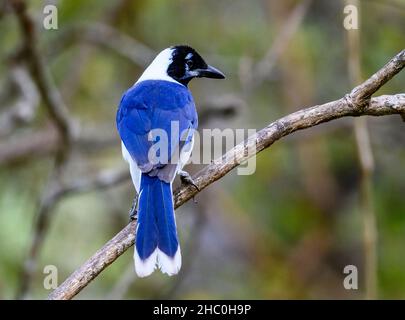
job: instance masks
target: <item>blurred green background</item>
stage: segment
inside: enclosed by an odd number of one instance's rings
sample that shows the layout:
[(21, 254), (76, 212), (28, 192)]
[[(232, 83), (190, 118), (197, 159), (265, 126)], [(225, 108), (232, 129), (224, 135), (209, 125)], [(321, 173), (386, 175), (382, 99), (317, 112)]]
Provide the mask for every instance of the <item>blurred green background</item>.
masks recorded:
[[(200, 115), (205, 109), (230, 104), (233, 113), (203, 121), (200, 128), (262, 128), (271, 122), (298, 109), (340, 98), (353, 87), (348, 75), (347, 31), (342, 26), (344, 1), (299, 1), (253, 0), (212, 0), (142, 1), (70, 0), (48, 1), (33, 0), (28, 2), (29, 13), (36, 23), (39, 50), (73, 118), (78, 121), (79, 130), (103, 141), (96, 146), (92, 143), (75, 146), (64, 169), (62, 180), (66, 183), (94, 176), (106, 170), (126, 169), (115, 127), (115, 113), (122, 93), (134, 83), (155, 53), (173, 44), (189, 44), (228, 76), (226, 81), (195, 80), (190, 84)], [(267, 299), (292, 298), (338, 298), (361, 299), (366, 296), (362, 216), (360, 210), (360, 168), (352, 118), (344, 118), (293, 134), (258, 155), (256, 174), (238, 177), (235, 170), (199, 194), (196, 205), (191, 201), (177, 210), (177, 223), (182, 246), (184, 266), (178, 277), (168, 277), (157, 272), (145, 279), (137, 279), (133, 267), (131, 248), (78, 295), (79, 299), (195, 298)], [(128, 212), (134, 191), (129, 178), (106, 189), (68, 195), (61, 198), (49, 212), (48, 223), (36, 264), (24, 266), (31, 274), (29, 281), (23, 277), (24, 262), (31, 247), (38, 214), (47, 192), (53, 191), (49, 182), (54, 166), (54, 142), (48, 113), (40, 100), (32, 115), (16, 122), (10, 130), (0, 135), (0, 299), (26, 298), (43, 299), (51, 292), (43, 287), (45, 265), (57, 265), (60, 283), (128, 223)], [(405, 298), (405, 156), (405, 126), (398, 115), (377, 118), (367, 118), (375, 164), (372, 180), (373, 203), (378, 233), (377, 250), (377, 298)], [(362, 75), (365, 80), (405, 46), (405, 0), (362, 0), (360, 4), (360, 50)], [(17, 67), (26, 68), (25, 62), (11, 62), (22, 43), (21, 31), (14, 14), (5, 1), (0, 2), (0, 120), (20, 95), (12, 76)], [(58, 30), (45, 30), (42, 26), (44, 4), (55, 4), (58, 9)], [(345, 290), (343, 268), (347, 265), (358, 266), (359, 290)], [(403, 71), (377, 93), (390, 94), (404, 92), (405, 76)], [(23, 140), (29, 145), (36, 143), (43, 131), (41, 148), (12, 156), (6, 153)], [(273, 64), (264, 78), (257, 81), (262, 61)], [(187, 169), (195, 174), (201, 167), (192, 164)]]

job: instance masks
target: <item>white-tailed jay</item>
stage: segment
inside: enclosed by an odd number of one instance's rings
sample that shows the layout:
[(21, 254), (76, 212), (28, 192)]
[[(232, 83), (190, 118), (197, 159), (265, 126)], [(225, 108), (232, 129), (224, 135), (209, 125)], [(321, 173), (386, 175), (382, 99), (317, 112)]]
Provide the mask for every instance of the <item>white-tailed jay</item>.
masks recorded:
[[(193, 147), (193, 136), (198, 124), (198, 118), (192, 95), (187, 86), (191, 79), (202, 77), (224, 79), (223, 73), (207, 64), (195, 50), (187, 46), (174, 46), (161, 51), (134, 85), (123, 94), (117, 113), (116, 122), (121, 141), (123, 157), (129, 164), (132, 180), (138, 195), (131, 210), (131, 217), (138, 217), (134, 257), (136, 274), (141, 277), (149, 276), (157, 266), (165, 273), (169, 275), (177, 274), (181, 266), (181, 256), (175, 221), (172, 191), (172, 183), (177, 173), (183, 181), (194, 184), (190, 176), (182, 168), (189, 158)], [(163, 131), (167, 134), (167, 140), (158, 134)], [(173, 130), (173, 125), (177, 126), (177, 130)]]

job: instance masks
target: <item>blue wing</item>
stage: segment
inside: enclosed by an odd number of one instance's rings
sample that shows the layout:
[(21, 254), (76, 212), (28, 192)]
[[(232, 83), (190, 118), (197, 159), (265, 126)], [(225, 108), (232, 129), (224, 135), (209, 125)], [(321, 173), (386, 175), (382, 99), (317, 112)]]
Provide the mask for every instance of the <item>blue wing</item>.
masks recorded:
[[(167, 134), (168, 142), (167, 149), (168, 161), (170, 161), (176, 152), (190, 142), (193, 132), (198, 126), (197, 114), (195, 109), (195, 105), (190, 92), (185, 86), (167, 81), (155, 80), (148, 80), (135, 85), (126, 92), (122, 98), (119, 107), (116, 120), (118, 129), (121, 139), (129, 153), (142, 172), (150, 172), (154, 175), (159, 175), (159, 171), (167, 171), (167, 163), (159, 162), (155, 163), (149, 159), (148, 155), (150, 148), (158, 141), (151, 141), (147, 136), (155, 129), (163, 129)], [(172, 121), (175, 121), (179, 130), (171, 132)], [(180, 137), (183, 132), (188, 132), (187, 137)], [(172, 177), (174, 170), (169, 170)]]

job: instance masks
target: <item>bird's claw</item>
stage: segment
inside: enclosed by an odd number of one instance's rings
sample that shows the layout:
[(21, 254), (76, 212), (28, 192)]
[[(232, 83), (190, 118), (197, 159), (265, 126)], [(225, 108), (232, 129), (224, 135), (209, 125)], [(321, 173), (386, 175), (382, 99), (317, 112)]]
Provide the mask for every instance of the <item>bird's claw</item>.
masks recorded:
[(186, 184), (191, 185), (198, 191), (200, 191), (199, 187), (197, 186), (189, 173), (185, 171), (181, 171), (179, 172), (180, 178), (182, 183)]
[(131, 222), (137, 219), (137, 211), (138, 199), (138, 195), (135, 195), (132, 205), (129, 211), (129, 222)]

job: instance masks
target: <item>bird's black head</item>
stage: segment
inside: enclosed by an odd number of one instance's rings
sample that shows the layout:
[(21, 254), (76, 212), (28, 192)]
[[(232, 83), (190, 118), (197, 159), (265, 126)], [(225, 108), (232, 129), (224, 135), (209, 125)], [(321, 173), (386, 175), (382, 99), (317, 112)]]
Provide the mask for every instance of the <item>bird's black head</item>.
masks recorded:
[(172, 60), (168, 67), (167, 73), (170, 77), (186, 86), (187, 86), (190, 80), (197, 77), (198, 78), (202, 77), (220, 79), (224, 79), (225, 77), (223, 73), (217, 69), (213, 67), (208, 65), (200, 55), (192, 48), (188, 46), (184, 45), (177, 46), (171, 47), (172, 51)]

